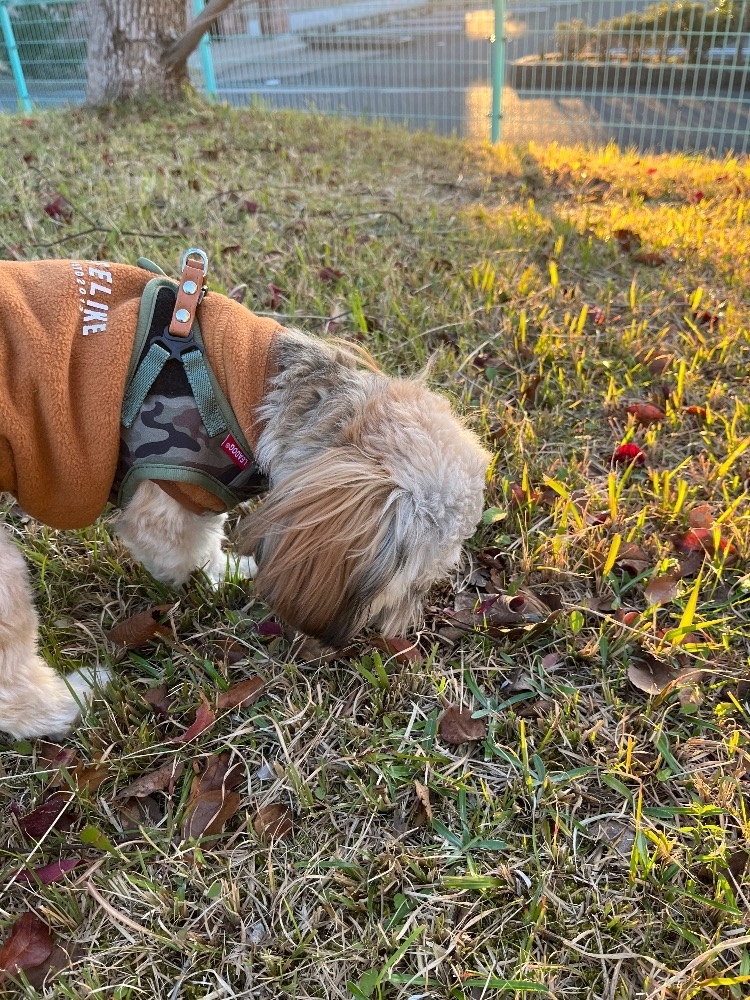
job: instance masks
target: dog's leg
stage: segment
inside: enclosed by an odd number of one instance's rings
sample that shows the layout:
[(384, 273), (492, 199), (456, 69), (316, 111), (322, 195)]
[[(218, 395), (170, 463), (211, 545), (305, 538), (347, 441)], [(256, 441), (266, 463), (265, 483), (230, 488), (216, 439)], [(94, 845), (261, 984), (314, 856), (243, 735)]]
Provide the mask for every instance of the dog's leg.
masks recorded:
[(216, 586), (228, 577), (252, 578), (257, 569), (254, 559), (247, 557), (239, 557), (222, 549), (226, 514), (196, 514), (181, 505), (155, 484), (147, 481), (139, 485), (131, 501), (116, 522), (115, 530), (134, 558), (143, 563), (156, 579), (175, 586), (183, 584), (194, 570), (202, 569)]
[[(96, 678), (93, 673), (78, 671), (64, 678), (55, 672), (37, 653), (38, 618), (34, 608), (27, 567), (22, 555), (4, 530), (0, 528), (0, 730), (16, 738), (65, 735), (76, 720), (89, 697)], [(100, 670), (99, 681), (104, 682), (109, 674)]]

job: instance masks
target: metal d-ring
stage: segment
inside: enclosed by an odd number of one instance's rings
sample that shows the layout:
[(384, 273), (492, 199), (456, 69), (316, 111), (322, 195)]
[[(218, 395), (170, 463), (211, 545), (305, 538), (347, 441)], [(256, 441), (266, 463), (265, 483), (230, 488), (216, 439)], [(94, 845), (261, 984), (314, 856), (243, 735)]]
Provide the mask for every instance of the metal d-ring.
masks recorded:
[(200, 248), (191, 248), (186, 250), (182, 257), (180, 271), (184, 270), (187, 260), (192, 256), (197, 256), (201, 259), (203, 266), (203, 272), (204, 278), (207, 273), (208, 267), (208, 258), (206, 253)]

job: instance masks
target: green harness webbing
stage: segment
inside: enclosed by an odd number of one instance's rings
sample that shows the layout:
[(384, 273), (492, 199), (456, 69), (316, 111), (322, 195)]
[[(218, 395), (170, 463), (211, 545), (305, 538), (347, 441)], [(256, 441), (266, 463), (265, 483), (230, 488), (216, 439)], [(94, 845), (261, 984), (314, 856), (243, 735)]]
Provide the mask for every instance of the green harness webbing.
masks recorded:
[[(179, 347), (170, 351), (157, 342), (152, 343), (128, 385), (123, 400), (121, 420), (126, 429), (131, 427), (147, 396), (167, 361), (173, 358), (181, 362), (187, 378), (198, 410), (209, 438), (229, 429), (212, 388), (209, 374), (202, 351), (194, 344), (192, 333), (189, 342), (193, 349), (180, 353)], [(184, 338), (171, 337), (166, 331), (163, 336), (185, 344)]]

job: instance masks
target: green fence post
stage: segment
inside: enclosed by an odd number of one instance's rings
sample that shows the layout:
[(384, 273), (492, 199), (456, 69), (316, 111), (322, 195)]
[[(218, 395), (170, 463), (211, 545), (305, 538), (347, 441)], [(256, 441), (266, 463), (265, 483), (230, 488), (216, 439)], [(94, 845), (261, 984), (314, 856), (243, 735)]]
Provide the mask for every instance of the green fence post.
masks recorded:
[(19, 102), (24, 113), (28, 114), (32, 113), (32, 105), (30, 100), (10, 18), (5, 0), (0, 0), (0, 25), (13, 75)]
[[(210, 100), (216, 100), (216, 82), (211, 50), (210, 43), (210, 32), (206, 31), (202, 37), (199, 44), (199, 50), (206, 94)], [(196, 15), (200, 14), (205, 6), (205, 0), (193, 0), (193, 8)]]
[(493, 144), (499, 141), (501, 133), (502, 107), (502, 92), (504, 84), (505, 66), (505, 36), (504, 31), (505, 9), (505, 0), (494, 0), (494, 33), (491, 38), (492, 52), (492, 100), (491, 123), (491, 140)]

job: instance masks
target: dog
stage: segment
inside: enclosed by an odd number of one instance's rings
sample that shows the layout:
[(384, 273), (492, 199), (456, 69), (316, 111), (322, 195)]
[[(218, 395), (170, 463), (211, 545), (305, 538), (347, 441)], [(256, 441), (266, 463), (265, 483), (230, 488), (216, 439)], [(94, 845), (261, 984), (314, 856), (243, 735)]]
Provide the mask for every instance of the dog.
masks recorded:
[[(256, 316), (234, 300), (206, 288), (207, 257), (193, 248), (184, 254), (178, 283), (147, 261), (132, 265), (84, 261), (0, 262), (0, 490), (12, 493), (29, 515), (55, 528), (76, 528), (92, 523), (110, 500), (122, 509), (114, 530), (130, 552), (159, 580), (180, 587), (194, 570), (203, 570), (216, 585), (230, 572), (255, 578), (255, 591), (289, 626), (338, 648), (367, 626), (397, 636), (417, 621), (425, 592), (457, 563), (463, 542), (472, 535), (481, 516), (485, 476), (491, 458), (442, 397), (428, 390), (423, 379), (387, 378), (364, 351), (316, 338)], [(5, 531), (0, 532), (0, 729), (16, 738), (67, 734), (102, 675), (82, 669), (61, 677), (37, 653), (38, 622), (24, 559)], [(228, 508), (263, 493), (266, 498), (240, 523), (235, 553), (223, 549)]]

